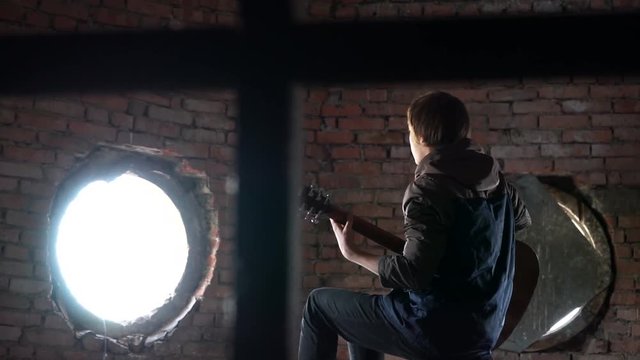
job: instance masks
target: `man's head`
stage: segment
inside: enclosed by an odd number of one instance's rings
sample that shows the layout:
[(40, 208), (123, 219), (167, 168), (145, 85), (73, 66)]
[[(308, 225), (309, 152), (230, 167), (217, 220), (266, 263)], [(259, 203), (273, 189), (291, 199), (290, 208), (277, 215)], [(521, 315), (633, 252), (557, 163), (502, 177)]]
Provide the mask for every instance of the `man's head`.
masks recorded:
[(465, 105), (457, 98), (445, 92), (439, 91), (433, 91), (420, 96), (414, 99), (407, 110), (407, 116), (410, 133), (411, 143), (411, 148), (416, 164), (431, 151), (431, 148), (454, 143), (467, 137), (469, 133), (469, 117)]

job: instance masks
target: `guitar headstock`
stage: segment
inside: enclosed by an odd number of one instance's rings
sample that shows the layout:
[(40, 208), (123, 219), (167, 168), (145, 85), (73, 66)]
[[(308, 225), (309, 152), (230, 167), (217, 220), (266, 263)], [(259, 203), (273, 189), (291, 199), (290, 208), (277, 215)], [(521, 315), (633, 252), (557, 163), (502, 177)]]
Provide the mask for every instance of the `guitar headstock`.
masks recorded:
[(301, 198), (301, 205), (299, 210), (305, 213), (305, 220), (315, 224), (319, 223), (319, 217), (324, 213), (328, 211), (330, 206), (329, 196), (325, 190), (314, 185), (309, 185), (304, 187), (300, 194)]

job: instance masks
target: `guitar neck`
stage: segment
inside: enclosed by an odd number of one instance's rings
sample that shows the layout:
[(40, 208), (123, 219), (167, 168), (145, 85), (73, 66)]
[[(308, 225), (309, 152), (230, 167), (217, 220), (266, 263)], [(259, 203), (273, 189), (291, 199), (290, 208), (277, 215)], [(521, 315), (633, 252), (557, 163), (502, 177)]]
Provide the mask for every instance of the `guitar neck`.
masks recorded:
[[(382, 229), (359, 217), (354, 215), (352, 228), (355, 231), (382, 246), (401, 255), (403, 252), (405, 241), (402, 239)], [(348, 214), (347, 212), (331, 205), (326, 212), (327, 216), (328, 216), (335, 221), (343, 225), (346, 223)]]

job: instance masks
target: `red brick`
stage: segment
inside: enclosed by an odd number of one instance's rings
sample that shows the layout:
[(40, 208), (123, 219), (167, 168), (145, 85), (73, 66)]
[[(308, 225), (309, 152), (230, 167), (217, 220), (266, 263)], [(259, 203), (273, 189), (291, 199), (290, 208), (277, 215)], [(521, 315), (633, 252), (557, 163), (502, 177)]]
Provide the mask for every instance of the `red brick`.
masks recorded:
[(585, 112), (590, 113), (596, 113), (611, 112), (611, 102), (602, 100), (598, 101), (594, 100), (569, 100), (562, 102), (562, 108), (564, 112), (571, 113), (581, 113)]
[(553, 113), (560, 113), (560, 105), (556, 101), (550, 100), (538, 100), (536, 101), (514, 102), (513, 105), (513, 112), (517, 114), (530, 114)]
[(32, 195), (36, 195), (44, 197), (50, 197), (55, 193), (55, 188), (51, 185), (47, 183), (42, 183), (25, 180), (20, 181), (20, 189), (21, 193)]
[(465, 103), (470, 102), (482, 102), (487, 101), (489, 97), (487, 89), (452, 89), (447, 92), (458, 98)]
[(640, 152), (640, 144), (626, 143), (628, 144), (595, 144), (591, 145), (591, 150), (592, 156), (616, 157), (625, 156), (637, 156)]
[(614, 246), (614, 252), (616, 259), (629, 259), (633, 257), (633, 252), (631, 247), (627, 244), (615, 243)]
[(318, 182), (319, 186), (329, 189), (350, 189), (359, 187), (360, 183), (358, 177), (351, 175), (346, 175), (331, 173), (320, 173), (318, 176)]
[(30, 252), (28, 248), (23, 247), (10, 244), (5, 244), (4, 249), (3, 256), (8, 259), (23, 260), (30, 260)]
[(390, 156), (393, 160), (398, 158), (403, 159), (408, 159), (412, 157), (411, 151), (409, 146), (392, 146), (391, 149)]
[(347, 146), (340, 146), (338, 147), (332, 147), (330, 151), (331, 151), (331, 157), (335, 159), (360, 159), (361, 151), (359, 147)]
[(393, 189), (402, 188), (406, 187), (409, 181), (413, 178), (413, 174), (408, 174), (406, 175), (382, 175), (374, 177), (364, 177), (360, 179), (360, 184), (362, 189), (377, 188), (389, 188)]
[(382, 172), (386, 174), (413, 174), (415, 170), (415, 165), (407, 162), (388, 162), (382, 164)]
[(18, 97), (12, 97), (4, 96), (0, 98), (0, 105), (13, 109), (28, 109), (33, 107), (34, 102), (33, 98), (25, 97), (24, 96)]
[(553, 166), (552, 160), (534, 159), (507, 159), (503, 162), (505, 163), (504, 169), (506, 173), (523, 173), (542, 174), (546, 174), (551, 173)]
[(385, 147), (379, 146), (368, 146), (364, 148), (364, 159), (369, 160), (373, 160), (386, 159), (387, 157), (387, 151)]
[(342, 129), (351, 130), (367, 130), (384, 129), (384, 119), (378, 118), (346, 118), (344, 119), (338, 119), (338, 128)]
[(347, 275), (349, 276), (331, 277), (327, 278), (325, 285), (331, 287), (337, 287), (354, 289), (363, 288), (371, 288), (373, 285), (373, 276), (353, 275)]
[(380, 132), (365, 132), (357, 134), (357, 142), (363, 144), (403, 144), (404, 140), (405, 134), (398, 132), (386, 132), (388, 133)]
[(603, 172), (589, 172), (587, 173), (583, 173), (573, 174), (575, 180), (577, 184), (582, 185), (590, 186), (603, 185), (607, 185), (607, 175)]
[(209, 153), (209, 145), (204, 143), (178, 142), (171, 141), (167, 141), (166, 148), (179, 154), (183, 156), (190, 157), (203, 158), (207, 158)]
[(339, 6), (335, 11), (335, 17), (338, 19), (353, 19), (357, 17), (357, 8), (354, 6)]
[(73, 121), (69, 123), (69, 129), (71, 133), (76, 134), (83, 138), (91, 138), (103, 140), (108, 141), (115, 141), (116, 137), (117, 130), (111, 127), (103, 126), (86, 122), (79, 122)]
[(630, 321), (634, 321), (638, 320), (639, 316), (638, 315), (638, 309), (636, 308), (618, 308), (616, 312), (616, 316), (618, 319)]
[(12, 278), (10, 285), (10, 290), (16, 293), (33, 294), (43, 292), (49, 289), (51, 285), (45, 281), (32, 280), (28, 279)]
[(0, 124), (11, 124), (15, 121), (16, 115), (13, 111), (11, 111), (4, 109), (0, 109)]
[(170, 107), (171, 103), (171, 99), (165, 96), (160, 95), (149, 92), (143, 92), (140, 91), (136, 92), (130, 92), (126, 95), (136, 99), (145, 101), (145, 102), (166, 107)]
[(13, 178), (1, 177), (0, 178), (0, 191), (12, 191), (16, 189), (17, 189), (18, 184), (18, 180)]
[(121, 9), (124, 9), (126, 5), (125, 4), (125, 0), (103, 0), (102, 4), (106, 7)]
[(493, 116), (489, 117), (489, 129), (507, 129), (516, 128), (518, 129), (535, 128), (537, 127), (537, 120), (536, 116), (528, 115), (517, 115), (513, 116)]
[(560, 157), (572, 157), (589, 156), (590, 146), (586, 144), (567, 145), (565, 144), (542, 144), (541, 147), (541, 156)]
[(129, 13), (121, 11), (102, 8), (98, 9), (93, 17), (93, 19), (96, 23), (109, 25), (113, 26), (124, 27), (138, 27), (140, 22), (140, 16), (136, 14)]
[(0, 175), (4, 175), (9, 176), (25, 178), (34, 178), (38, 179), (43, 177), (42, 169), (36, 165), (15, 163), (9, 162), (0, 162)]
[(17, 115), (17, 121), (22, 127), (33, 128), (40, 130), (55, 130), (62, 131), (66, 130), (67, 126), (67, 120), (63, 118), (44, 115), (39, 114), (31, 112), (27, 113), (23, 113), (19, 112)]
[[(302, 128), (306, 130), (320, 130), (322, 126), (322, 119), (318, 118), (305, 118), (303, 123)], [(197, 120), (196, 118), (196, 122), (197, 124)]]
[(23, 18), (25, 10), (22, 6), (8, 2), (2, 2), (0, 5), (0, 20), (21, 21)]
[(130, 115), (121, 113), (112, 113), (111, 115), (111, 119), (110, 124), (119, 129), (124, 129), (128, 130), (133, 129), (134, 123), (134, 117)]
[[(37, 12), (33, 11), (35, 12), (31, 12), (27, 13), (25, 22), (29, 25), (35, 27), (44, 28), (48, 28), (50, 24), (50, 18), (46, 14)], [(1, 14), (2, 10), (0, 10)]]
[(151, 119), (144, 117), (136, 117), (135, 122), (134, 128), (135, 130), (151, 134), (169, 137), (178, 137), (180, 132), (180, 127), (173, 123)]
[(600, 170), (604, 168), (603, 159), (595, 158), (596, 159), (572, 158), (562, 158), (555, 160), (555, 169), (559, 171), (572, 172), (587, 171)]
[(619, 353), (636, 354), (640, 353), (640, 342), (636, 341), (630, 341), (627, 339), (623, 340), (619, 340), (613, 339), (611, 342), (611, 351), (614, 352)]
[(582, 115), (558, 115), (556, 116), (541, 116), (539, 120), (539, 127), (542, 129), (548, 128), (555, 129), (580, 128), (586, 128), (590, 127), (589, 119), (588, 116)]
[(618, 225), (623, 228), (640, 228), (640, 215), (622, 215), (618, 216)]
[(356, 116), (361, 114), (362, 110), (360, 106), (356, 104), (335, 105), (329, 104), (324, 104), (321, 109), (321, 115), (326, 116)]
[(203, 100), (193, 99), (184, 99), (182, 105), (185, 110), (192, 111), (210, 113), (219, 113), (223, 114), (226, 110), (226, 104), (222, 102), (214, 101)]
[(427, 16), (450, 17), (454, 16), (456, 12), (456, 4), (450, 3), (424, 3), (424, 14)]
[(614, 112), (619, 113), (639, 113), (640, 111), (640, 101), (636, 100), (621, 100), (619, 101), (615, 101), (614, 104)]
[(9, 354), (10, 358), (33, 358), (34, 356), (34, 348), (31, 346), (18, 346), (12, 345), (10, 349), (9, 350)]
[(493, 90), (489, 92), (489, 99), (492, 101), (512, 101), (529, 100), (537, 98), (537, 89), (528, 88), (526, 89), (507, 89)]
[(563, 131), (562, 137), (562, 141), (565, 142), (594, 143), (604, 143), (611, 142), (613, 137), (610, 129), (605, 130), (573, 130)]
[(577, 99), (584, 98), (588, 97), (588, 92), (589, 88), (586, 86), (573, 86), (560, 85), (556, 86), (552, 86), (544, 87), (539, 88), (539, 95), (541, 98), (554, 99)]
[(511, 113), (510, 109), (510, 105), (506, 103), (467, 103), (466, 105), (469, 115), (488, 115), (491, 119), (491, 116), (502, 115), (507, 115)]
[(0, 324), (18, 326), (22, 327), (27, 326), (37, 326), (41, 325), (41, 315), (37, 313), (23, 312), (14, 311), (0, 311)]
[(46, 150), (30, 148), (23, 147), (9, 146), (4, 146), (4, 156), (6, 159), (22, 161), (32, 163), (50, 163), (54, 162), (55, 158), (55, 153), (50, 150)]
[(640, 96), (640, 86), (636, 85), (613, 85), (607, 86), (591, 85), (590, 96), (593, 98), (636, 98)]
[(49, 112), (79, 118), (83, 118), (85, 113), (85, 107), (77, 103), (68, 101), (49, 99), (40, 99), (35, 101), (35, 108), (38, 109)]
[(59, 16), (54, 17), (53, 26), (56, 30), (65, 31), (73, 31), (76, 29), (77, 25), (77, 21), (73, 19), (67, 17)]
[(75, 342), (74, 336), (71, 331), (59, 331), (50, 329), (38, 328), (31, 328), (23, 330), (26, 337), (26, 341), (31, 344), (41, 345), (56, 346), (60, 346), (71, 347)]
[(331, 3), (323, 1), (317, 1), (317, 0), (312, 2), (308, 5), (308, 9), (309, 15), (313, 17), (326, 18), (330, 17), (331, 13)]
[(349, 144), (353, 142), (354, 136), (353, 132), (347, 131), (339, 131), (335, 132), (325, 131), (320, 131), (316, 133), (317, 139), (317, 143), (322, 144)]
[(619, 140), (626, 141), (640, 142), (640, 128), (614, 128), (614, 138)]
[(368, 101), (367, 96), (367, 89), (343, 89), (341, 92), (341, 100), (346, 103), (349, 102), (359, 103)]
[(186, 125), (192, 125), (193, 121), (193, 117), (191, 113), (185, 111), (179, 110), (169, 109), (153, 105), (148, 107), (148, 116), (151, 118), (162, 120), (179, 124)]
[(511, 138), (512, 142), (517, 144), (536, 143), (557, 143), (559, 139), (559, 135), (558, 131), (546, 130), (523, 130), (515, 129), (511, 131)]
[(6, 224), (20, 226), (31, 228), (38, 228), (46, 226), (46, 218), (42, 215), (32, 214), (20, 211), (9, 210), (6, 215)]
[[(390, 97), (391, 102), (401, 104), (408, 104), (416, 97), (424, 92), (418, 89), (392, 89)], [(405, 105), (405, 109), (407, 106)]]
[(640, 242), (640, 229), (627, 229), (626, 231), (625, 229), (627, 243), (628, 242), (634, 242), (632, 243)]
[[(5, 259), (0, 259), (0, 274), (11, 275), (9, 276), (26, 277), (31, 277), (33, 274), (33, 265), (29, 263), (13, 261), (3, 260)], [(11, 279), (14, 281), (17, 279)]]
[(0, 193), (0, 208), (12, 209), (17, 210), (23, 210), (27, 208), (28, 201), (28, 197), (18, 194), (12, 194)]
[(491, 155), (498, 158), (528, 158), (537, 157), (541, 154), (537, 146), (491, 146)]
[(638, 169), (638, 158), (628, 157), (623, 157), (621, 158), (607, 158), (605, 162), (606, 168), (610, 170), (634, 170)]
[(146, 15), (163, 18), (167, 18), (171, 17), (171, 7), (167, 5), (157, 3), (145, 0), (128, 0), (127, 4), (128, 9), (134, 12), (140, 13)]
[(9, 140), (15, 143), (23, 142), (30, 143), (35, 142), (36, 136), (36, 132), (31, 130), (18, 128), (3, 128), (0, 132), (0, 139), (4, 139)]
[[(352, 274), (358, 271), (358, 265), (353, 263), (348, 262), (341, 259), (340, 260), (326, 261), (317, 261), (314, 265), (314, 272), (318, 274)], [(341, 256), (338, 257), (341, 258)]]
[(363, 105), (364, 111), (365, 114), (373, 116), (401, 116), (406, 115), (407, 109), (407, 105), (388, 103), (369, 103)]
[(84, 103), (94, 105), (98, 107), (110, 110), (116, 111), (123, 112), (127, 110), (129, 105), (129, 100), (126, 98), (118, 95), (106, 94), (89, 94), (87, 95), (83, 95), (81, 98)]
[(372, 162), (359, 162), (350, 161), (346, 162), (338, 162), (334, 164), (334, 171), (337, 173), (353, 174), (372, 175), (376, 175), (381, 173), (381, 164)]
[[(21, 338), (22, 334), (22, 330), (20, 327), (8, 326), (0, 325), (0, 341), (17, 341)], [(0, 13), (5, 10), (3, 10), (0, 6)]]
[(74, 18), (83, 20), (87, 20), (89, 16), (88, 6), (85, 4), (74, 2), (71, 3), (69, 2), (58, 0), (42, 0), (40, 7), (42, 11), (58, 15), (68, 16)]
[(87, 107), (86, 119), (93, 122), (103, 123), (108, 123), (109, 119), (109, 114), (107, 110), (97, 108), (93, 107)]

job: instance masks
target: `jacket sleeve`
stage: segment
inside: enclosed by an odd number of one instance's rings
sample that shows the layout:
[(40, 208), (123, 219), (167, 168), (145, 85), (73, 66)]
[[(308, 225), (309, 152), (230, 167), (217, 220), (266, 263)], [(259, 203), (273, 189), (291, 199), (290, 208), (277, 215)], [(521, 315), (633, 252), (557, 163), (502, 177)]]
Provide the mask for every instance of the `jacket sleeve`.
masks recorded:
[(531, 217), (523, 200), (519, 195), (517, 188), (513, 185), (507, 181), (507, 192), (511, 200), (513, 206), (515, 221), (515, 228), (516, 232), (520, 231), (530, 226), (532, 223)]
[(436, 206), (423, 195), (416, 185), (412, 184), (409, 190), (411, 196), (403, 202), (405, 236), (406, 240), (402, 255), (390, 255), (381, 257), (378, 264), (378, 268), (381, 284), (388, 288), (400, 288), (422, 290), (428, 289), (432, 278), (444, 253), (446, 242), (446, 229)]

